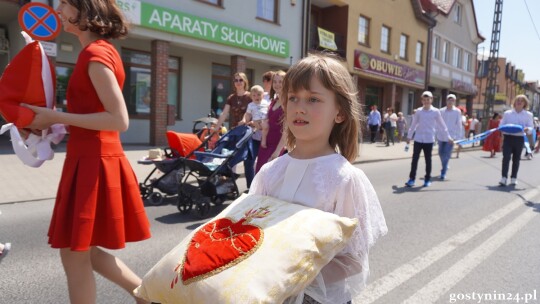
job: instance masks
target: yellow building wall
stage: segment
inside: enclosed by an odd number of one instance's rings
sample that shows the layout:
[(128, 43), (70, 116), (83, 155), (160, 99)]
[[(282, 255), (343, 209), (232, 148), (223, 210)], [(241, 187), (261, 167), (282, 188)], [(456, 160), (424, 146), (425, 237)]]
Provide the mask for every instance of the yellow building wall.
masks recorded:
[[(352, 0), (348, 1), (349, 9), (349, 19), (347, 39), (347, 62), (349, 70), (353, 73), (360, 74), (360, 72), (354, 70), (354, 51), (357, 49), (416, 69), (425, 70), (427, 48), (428, 26), (425, 22), (416, 18), (411, 0)], [(370, 19), (369, 40), (369, 46), (358, 43), (359, 18), (361, 15)], [(390, 39), (390, 53), (385, 53), (380, 50), (381, 37), (381, 30), (383, 25), (391, 28)], [(408, 56), (407, 60), (399, 59), (400, 37), (402, 33), (409, 37), (407, 52)], [(416, 43), (419, 41), (423, 43), (422, 65), (415, 63), (416, 49)]]

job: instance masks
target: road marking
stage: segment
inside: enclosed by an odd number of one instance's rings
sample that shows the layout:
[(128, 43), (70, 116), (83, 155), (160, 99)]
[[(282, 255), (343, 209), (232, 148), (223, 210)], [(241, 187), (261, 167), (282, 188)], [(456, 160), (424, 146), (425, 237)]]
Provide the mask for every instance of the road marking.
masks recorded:
[(447, 270), (426, 285), (402, 303), (409, 303), (413, 304), (420, 303), (434, 303), (474, 269), (514, 235), (534, 217), (538, 214), (528, 208), (518, 217), (468, 254), (464, 258), (457, 262)]
[(530, 200), (538, 194), (539, 190), (536, 188), (524, 194), (522, 197), (515, 199), (510, 203), (487, 216), (434, 247), (407, 263), (399, 267), (390, 273), (368, 285), (359, 297), (355, 298), (353, 302), (356, 303), (368, 304), (374, 302), (425, 269), (468, 241), (505, 216), (519, 207), (523, 205), (523, 199)]

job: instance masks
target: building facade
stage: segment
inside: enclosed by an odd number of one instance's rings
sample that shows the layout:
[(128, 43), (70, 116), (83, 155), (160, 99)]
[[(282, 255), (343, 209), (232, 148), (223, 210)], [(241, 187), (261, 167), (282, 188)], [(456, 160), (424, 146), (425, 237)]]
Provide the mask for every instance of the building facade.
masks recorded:
[(478, 93), (478, 89), (475, 85), (477, 46), (486, 39), (478, 31), (474, 6), (472, 0), (456, 0), (452, 1), (442, 0), (428, 0), (423, 2), (424, 9), (436, 19), (437, 23), (431, 36), (430, 67), (428, 85), (434, 96), (434, 106), (439, 108), (445, 105), (446, 96), (451, 93), (457, 96), (457, 104), (467, 108), (467, 112), (478, 111), (477, 104), (473, 105), (474, 98)]
[[(247, 1), (239, 0), (193, 0), (179, 1), (157, 0), (117, 0), (118, 4), (133, 25), (127, 39), (112, 41), (122, 56), (127, 79), (123, 91), (130, 118), (130, 129), (121, 135), (122, 142), (158, 145), (166, 145), (166, 130), (188, 133), (192, 132), (193, 120), (210, 114), (219, 115), (232, 88), (232, 75), (237, 72), (246, 72), (251, 85), (262, 83), (262, 74), (269, 70), (285, 69), (304, 55), (302, 45), (305, 21), (303, 1), (290, 0), (286, 1), (272, 0)], [(50, 58), (55, 62), (57, 78), (57, 106), (59, 110), (65, 109), (65, 89), (80, 50), (80, 44), (73, 35), (61, 33), (51, 45)], [(24, 42), (18, 33), (20, 29), (17, 20), (19, 1), (0, 0), (0, 27), (4, 28), (10, 44), (8, 53), (0, 56), (0, 71), (4, 68), (10, 57), (15, 55), (23, 46)], [(41, 1), (54, 7), (58, 6), (58, 0), (50, 1)]]
[(367, 111), (371, 105), (377, 105), (380, 109), (393, 108), (397, 112), (401, 111), (405, 114), (411, 114), (414, 108), (420, 106), (420, 95), (426, 86), (426, 58), (429, 28), (434, 25), (434, 21), (424, 14), (419, 0), (369, 0), (365, 1), (349, 1), (347, 44), (347, 66), (357, 82), (360, 98), (365, 104)]
[[(510, 108), (513, 100), (517, 95), (526, 93), (526, 88), (528, 88), (524, 80), (525, 75), (521, 69), (517, 69), (513, 64), (503, 57), (499, 57), (497, 61), (497, 68), (499, 72), (496, 76), (495, 85), (495, 97), (493, 101), (491, 101), (493, 105), (493, 111), (501, 113)], [(474, 104), (476, 108), (479, 112), (484, 110), (486, 102), (491, 102), (485, 99), (485, 91), (487, 86), (488, 68), (488, 59), (478, 61), (478, 72), (476, 80), (476, 85), (480, 91)], [(534, 98), (530, 101), (533, 102)]]

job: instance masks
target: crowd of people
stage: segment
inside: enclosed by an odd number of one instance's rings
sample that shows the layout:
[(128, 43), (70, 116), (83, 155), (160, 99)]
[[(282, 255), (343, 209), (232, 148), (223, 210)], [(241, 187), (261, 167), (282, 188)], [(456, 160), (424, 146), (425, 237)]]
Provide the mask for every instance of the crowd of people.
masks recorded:
[[(481, 133), (481, 123), (474, 112), (469, 118), (464, 107), (456, 107), (456, 95), (448, 94), (446, 98), (446, 105), (439, 110), (432, 105), (433, 95), (430, 91), (426, 91), (421, 94), (422, 107), (413, 110), (412, 121), (407, 132), (407, 122), (402, 113), (395, 114), (393, 108), (387, 108), (383, 116), (378, 110), (376, 105), (372, 105), (370, 112), (367, 117), (367, 124), (370, 134), (370, 142), (374, 144), (381, 133), (381, 141), (386, 146), (393, 145), (396, 134), (398, 143), (405, 139), (408, 144), (413, 139), (413, 152), (409, 179), (405, 184), (408, 188), (415, 185), (417, 167), (420, 154), (423, 150), (426, 166), (423, 186), (428, 187), (432, 184), (431, 173), (432, 162), (431, 157), (433, 146), (438, 144), (438, 152), (441, 162), (440, 180), (445, 180), (451, 155), (454, 150), (458, 159), (462, 146), (463, 139), (469, 139), (468, 143), (473, 146), (482, 144), (482, 151), (490, 152), (490, 159), (502, 151), (503, 155), (500, 185), (505, 186), (508, 181), (509, 163), (512, 159), (512, 171), (510, 178), (510, 185), (517, 185), (517, 173), (521, 156), (521, 151), (526, 148), (524, 158), (533, 159), (533, 153), (540, 152), (540, 140), (536, 140), (540, 132), (540, 124), (538, 118), (528, 111), (529, 101), (525, 95), (517, 95), (512, 103), (512, 109), (506, 111), (502, 114), (495, 112), (487, 124), (487, 130), (494, 130), (484, 138)], [(499, 126), (509, 125), (517, 125), (521, 128), (521, 132), (505, 131), (504, 127), (499, 131)], [(454, 141), (459, 141), (456, 150)], [(529, 143), (530, 147), (524, 145)]]
[[(290, 302), (301, 303), (349, 303), (361, 292), (369, 274), (368, 252), (377, 239), (387, 232), (386, 222), (375, 190), (364, 172), (351, 164), (358, 155), (362, 112), (357, 99), (356, 87), (348, 71), (337, 58), (327, 55), (310, 55), (291, 66), (288, 71), (269, 71), (262, 76), (262, 85), (250, 86), (245, 73), (234, 73), (234, 91), (228, 98), (214, 129), (219, 131), (226, 120), (230, 129), (244, 124), (254, 128), (252, 155), (244, 161), (245, 177), (249, 194), (267, 195), (358, 220), (359, 227), (343, 251), (339, 253), (323, 268), (310, 286)], [(88, 0), (93, 5), (83, 5), (80, 1), (62, 0), (56, 10), (62, 21), (64, 30), (76, 36), (83, 47), (67, 89), (69, 103), (66, 113), (27, 105), (36, 115), (29, 128), (41, 131), (56, 123), (70, 125), (70, 136), (62, 175), (48, 234), (48, 241), (52, 248), (58, 248), (67, 279), (69, 298), (72, 303), (96, 303), (95, 271), (130, 293), (141, 283), (141, 279), (122, 261), (101, 248), (121, 249), (129, 242), (142, 241), (151, 237), (149, 224), (133, 171), (123, 152), (118, 134), (128, 128), (129, 119), (122, 91), (125, 76), (120, 55), (108, 40), (127, 36), (127, 28), (122, 13), (113, 0)], [(413, 141), (413, 154), (407, 187), (415, 186), (418, 161), (423, 150), (426, 166), (423, 187), (431, 186), (432, 149), (437, 140), (442, 166), (440, 180), (446, 179), (449, 161), (456, 141), (480, 133), (480, 123), (474, 115), (469, 120), (456, 105), (456, 95), (448, 94), (445, 108), (438, 109), (433, 106), (433, 93), (426, 91), (421, 95), (422, 107), (415, 110), (409, 127), (403, 114), (389, 107), (382, 116), (374, 105), (367, 117), (371, 143), (375, 143), (380, 130), (383, 130), (385, 146), (403, 141)], [(500, 185), (507, 185), (509, 166), (512, 159), (510, 183), (516, 185), (521, 153), (525, 144), (524, 135), (539, 130), (528, 110), (529, 101), (523, 94), (513, 100), (512, 109), (501, 115), (495, 113), (488, 124), (491, 129), (509, 124), (521, 126), (521, 132), (495, 131), (485, 140), (483, 149), (491, 153), (491, 157), (502, 150), (503, 156)], [(0, 261), (10, 251), (10, 243), (0, 243)], [(147, 302), (134, 296), (136, 303)]]

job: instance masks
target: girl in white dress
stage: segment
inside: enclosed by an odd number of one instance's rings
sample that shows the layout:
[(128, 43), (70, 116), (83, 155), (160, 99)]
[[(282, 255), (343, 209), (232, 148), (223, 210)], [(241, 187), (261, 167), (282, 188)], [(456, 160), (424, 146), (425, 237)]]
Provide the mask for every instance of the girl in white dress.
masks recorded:
[(310, 55), (292, 66), (285, 76), (281, 93), (285, 115), (284, 134), (287, 138), (287, 148), (289, 153), (263, 166), (255, 178), (249, 193), (266, 195), (343, 216), (359, 219), (359, 225), (345, 249), (326, 265), (312, 283), (298, 297), (289, 299), (285, 303), (348, 303), (359, 294), (365, 285), (369, 271), (368, 252), (379, 236), (386, 234), (387, 229), (383, 213), (375, 190), (363, 171), (351, 165), (358, 155), (358, 139), (360, 110), (359, 103), (353, 82), (346, 68), (336, 59), (327, 55)]

